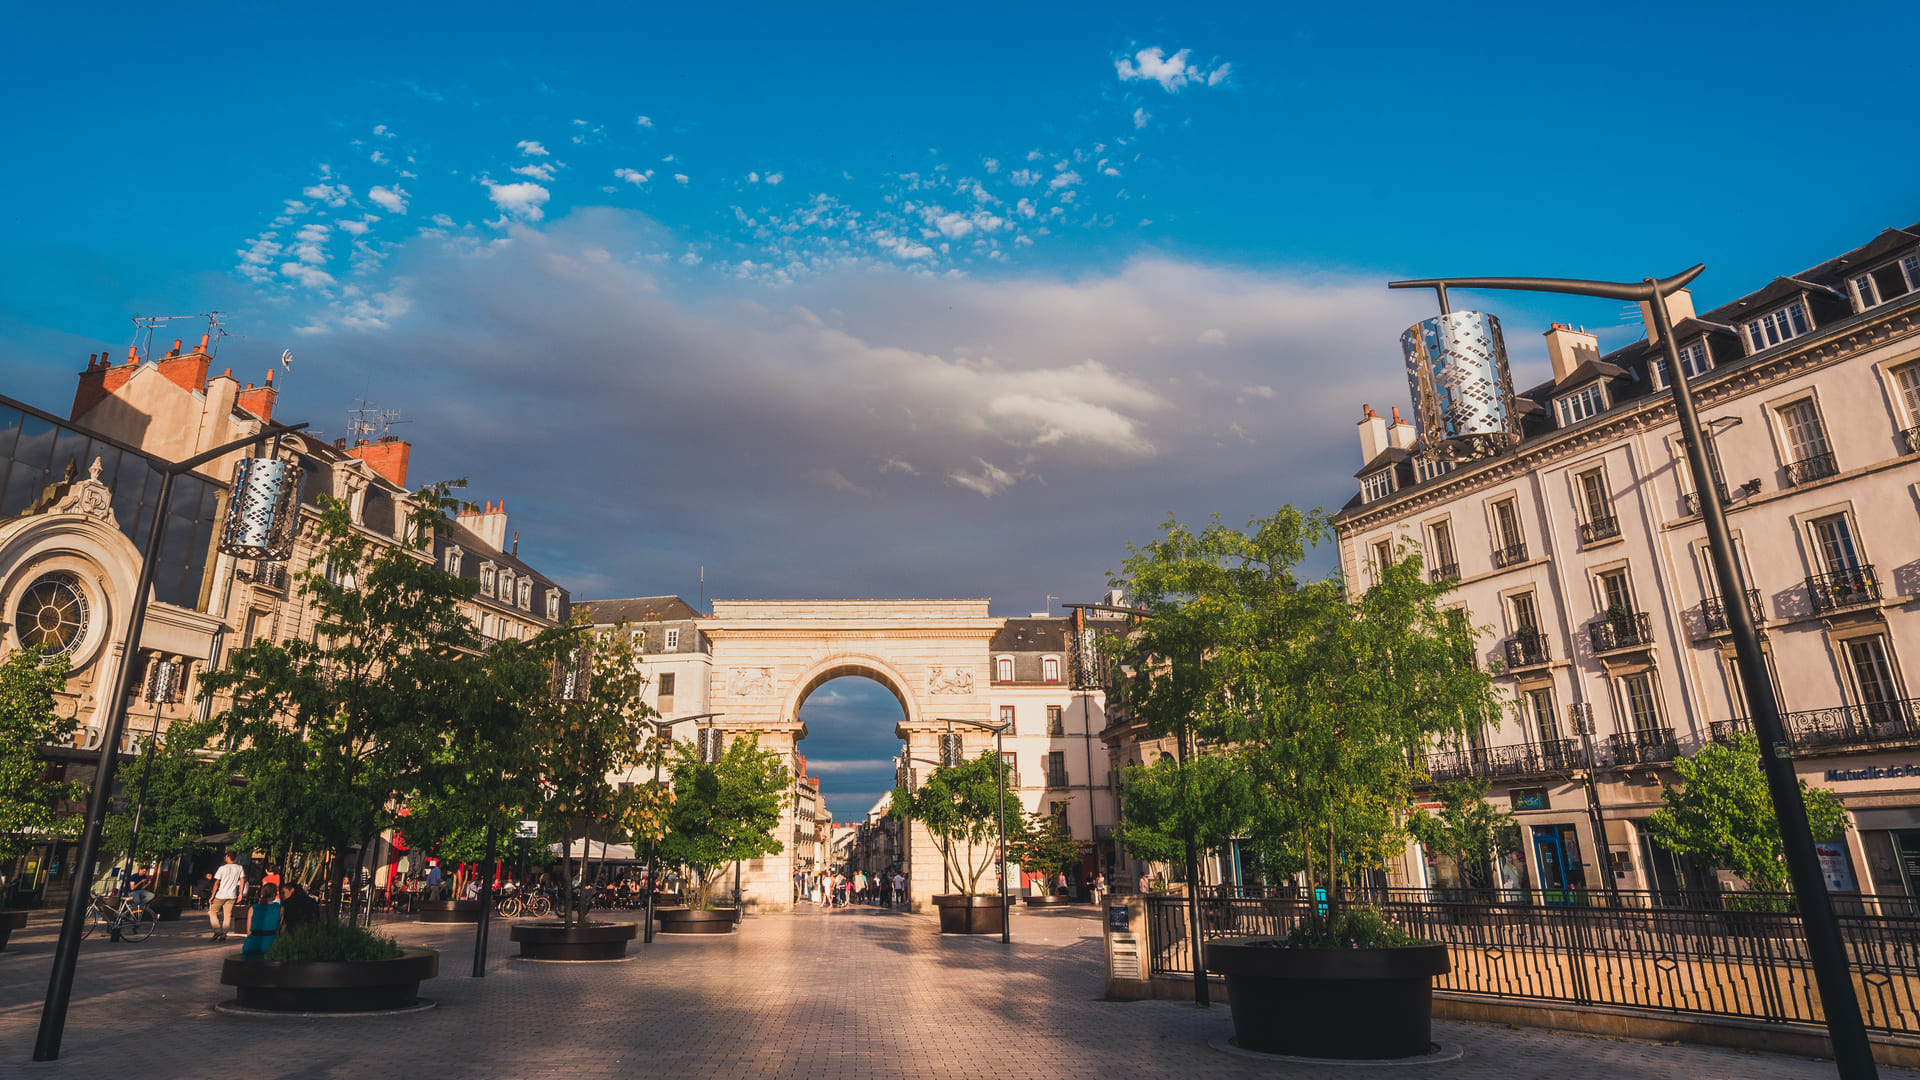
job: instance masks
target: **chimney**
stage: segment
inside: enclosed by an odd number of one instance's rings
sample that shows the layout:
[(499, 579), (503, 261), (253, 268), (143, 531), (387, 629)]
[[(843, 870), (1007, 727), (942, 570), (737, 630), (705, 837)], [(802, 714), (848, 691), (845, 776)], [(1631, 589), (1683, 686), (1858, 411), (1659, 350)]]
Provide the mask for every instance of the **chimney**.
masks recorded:
[(181, 342), (176, 339), (174, 348), (156, 364), (159, 373), (176, 385), (191, 392), (199, 391), (204, 388), (210, 362), (206, 349), (206, 342), (204, 338), (201, 346), (194, 351), (183, 355), (180, 350)]
[(1417, 435), (1413, 424), (1401, 416), (1396, 405), (1392, 409), (1392, 423), (1388, 431), (1388, 442), (1391, 447), (1397, 449), (1410, 450), (1414, 449), (1417, 441)]
[(104, 351), (90, 358), (87, 370), (79, 374), (69, 420), (77, 420), (115, 393), (129, 381), (137, 368), (134, 350), (129, 349), (129, 366), (115, 367), (109, 354)]
[(470, 505), (457, 516), (459, 523), (485, 542), (491, 550), (504, 552), (507, 518), (503, 499), (497, 503), (489, 500), (483, 509)]
[(370, 443), (362, 440), (348, 450), (349, 455), (365, 462), (382, 476), (404, 489), (407, 483), (411, 444), (392, 436), (385, 436), (376, 442)]
[(270, 421), (272, 416), (278, 391), (273, 384), (274, 370), (269, 368), (264, 385), (256, 389), (250, 382), (237, 396), (235, 404), (265, 422)]
[(1363, 405), (1363, 417), (1358, 426), (1363, 460), (1363, 465), (1372, 461), (1388, 448), (1388, 430), (1386, 421), (1378, 416), (1369, 405)]
[(1582, 329), (1576, 329), (1569, 325), (1555, 322), (1551, 325), (1545, 336), (1556, 384), (1565, 381), (1582, 363), (1599, 360), (1600, 355), (1596, 336)]
[[(1665, 298), (1667, 312), (1671, 324), (1677, 324), (1684, 320), (1696, 316), (1690, 290), (1682, 289)], [(1650, 302), (1641, 302), (1639, 306), (1646, 329), (1648, 345), (1657, 345), (1659, 341), (1658, 331), (1653, 316), (1653, 312)]]

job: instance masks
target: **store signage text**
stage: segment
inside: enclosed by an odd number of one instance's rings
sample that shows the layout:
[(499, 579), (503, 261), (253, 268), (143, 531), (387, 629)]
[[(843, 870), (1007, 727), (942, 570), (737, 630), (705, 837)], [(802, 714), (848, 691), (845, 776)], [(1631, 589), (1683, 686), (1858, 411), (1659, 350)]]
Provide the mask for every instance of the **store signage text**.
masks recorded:
[(1826, 781), (1831, 782), (1920, 777), (1920, 764), (1909, 763), (1892, 766), (1869, 766), (1853, 769), (1828, 769), (1825, 774)]

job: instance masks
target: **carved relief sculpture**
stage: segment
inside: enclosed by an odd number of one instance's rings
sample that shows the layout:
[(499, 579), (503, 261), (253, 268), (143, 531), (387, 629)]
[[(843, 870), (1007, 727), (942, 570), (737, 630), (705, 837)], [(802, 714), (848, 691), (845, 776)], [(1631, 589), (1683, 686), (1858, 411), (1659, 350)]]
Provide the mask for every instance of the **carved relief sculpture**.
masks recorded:
[(773, 669), (769, 667), (734, 667), (729, 670), (726, 685), (726, 692), (733, 696), (761, 696), (773, 694), (774, 690)]
[(930, 671), (928, 690), (929, 694), (952, 694), (961, 695), (973, 693), (973, 677), (970, 668), (952, 668), (932, 667)]

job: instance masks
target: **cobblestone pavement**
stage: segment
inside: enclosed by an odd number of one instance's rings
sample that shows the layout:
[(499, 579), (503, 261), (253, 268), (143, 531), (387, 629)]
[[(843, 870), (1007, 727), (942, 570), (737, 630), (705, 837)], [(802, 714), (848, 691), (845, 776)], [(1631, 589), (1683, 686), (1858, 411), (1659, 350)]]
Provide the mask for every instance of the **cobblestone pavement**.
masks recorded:
[[(29, 1062), (52, 954), (53, 920), (39, 916), (0, 957), (0, 1077), (277, 1078), (422, 1077), (594, 1080), (605, 1077), (869, 1079), (873, 1078), (1340, 1077), (1383, 1075), (1379, 1069), (1306, 1067), (1240, 1058), (1209, 1047), (1232, 1033), (1228, 1011), (1167, 1002), (1103, 1002), (1098, 921), (1086, 910), (1017, 916), (1011, 949), (994, 939), (942, 938), (929, 917), (858, 908), (753, 917), (727, 937), (658, 937), (652, 946), (632, 945), (637, 958), (615, 964), (546, 964), (514, 960), (505, 924), (496, 922), (487, 979), (469, 978), (473, 928), (399, 922), (385, 928), (404, 944), (442, 948), (442, 974), (423, 989), (439, 1006), (428, 1012), (381, 1018), (280, 1019), (217, 1014), (219, 959), (232, 950), (207, 943), (204, 919), (167, 924), (145, 944), (84, 943), (61, 1061)], [(1386, 1075), (1446, 1078), (1686, 1078), (1690, 1080), (1832, 1077), (1832, 1065), (1805, 1059), (1555, 1034), (1536, 1030), (1437, 1023), (1436, 1040), (1465, 1052), (1458, 1062), (1386, 1070)]]

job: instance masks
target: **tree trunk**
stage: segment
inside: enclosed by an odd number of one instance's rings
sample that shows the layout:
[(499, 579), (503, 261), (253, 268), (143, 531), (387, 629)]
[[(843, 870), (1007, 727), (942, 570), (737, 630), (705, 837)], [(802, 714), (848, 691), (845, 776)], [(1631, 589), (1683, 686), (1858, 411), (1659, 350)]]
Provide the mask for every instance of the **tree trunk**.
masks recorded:
[(571, 819), (569, 819), (567, 833), (563, 840), (563, 912), (562, 917), (563, 925), (569, 927), (573, 925), (574, 891), (573, 884), (573, 862), (571, 852)]

